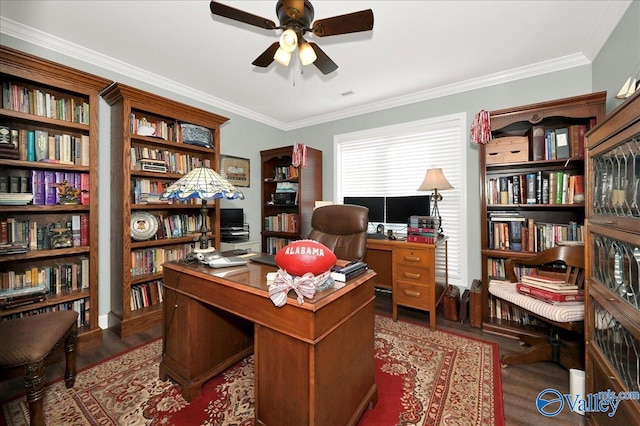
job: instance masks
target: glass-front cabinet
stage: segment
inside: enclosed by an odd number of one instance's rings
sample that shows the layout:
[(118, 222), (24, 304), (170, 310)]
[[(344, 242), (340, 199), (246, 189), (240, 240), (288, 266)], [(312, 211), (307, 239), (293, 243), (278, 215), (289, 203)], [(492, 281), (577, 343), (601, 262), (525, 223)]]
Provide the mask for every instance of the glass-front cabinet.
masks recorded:
[(610, 113), (605, 120), (587, 134), (587, 150), (586, 179), (588, 183), (586, 210), (587, 252), (587, 301), (585, 305), (586, 371), (586, 394), (614, 393), (622, 396), (614, 415), (612, 409), (586, 412), (589, 424), (635, 424), (640, 417), (640, 307), (640, 90)]

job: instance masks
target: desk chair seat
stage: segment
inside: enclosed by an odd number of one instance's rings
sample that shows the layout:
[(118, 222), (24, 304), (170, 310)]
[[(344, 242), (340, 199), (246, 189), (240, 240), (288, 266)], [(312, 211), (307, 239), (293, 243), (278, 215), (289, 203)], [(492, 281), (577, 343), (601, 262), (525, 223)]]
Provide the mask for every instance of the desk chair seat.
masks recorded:
[(313, 212), (311, 222), (312, 230), (307, 238), (321, 243), (333, 251), (338, 259), (349, 260), (361, 260), (365, 258), (367, 243), (368, 208), (356, 205), (345, 204), (341, 205), (329, 205), (316, 208)]
[(492, 281), (489, 286), (489, 293), (498, 298), (518, 308), (546, 325), (548, 329), (547, 333), (523, 332), (517, 337), (529, 347), (523, 352), (505, 354), (501, 355), (501, 362), (504, 366), (508, 365), (542, 361), (552, 361), (558, 363), (567, 369), (584, 369), (584, 304), (569, 306), (552, 305), (534, 298), (517, 292), (516, 285), (518, 280), (517, 267), (522, 266), (549, 270), (553, 264), (556, 268), (562, 264), (562, 273), (564, 281), (582, 288), (584, 281), (584, 246), (561, 246), (545, 250), (528, 259), (511, 258), (504, 261), (508, 282), (500, 282)]
[(65, 384), (67, 388), (73, 387), (76, 375), (75, 362), (75, 354), (78, 312), (73, 311), (57, 311), (0, 322), (0, 371), (4, 372), (19, 367), (25, 367), (25, 385), (27, 392), (31, 425), (45, 425), (42, 404), (45, 377), (44, 362), (45, 358), (60, 344), (64, 341), (66, 362), (65, 375)]

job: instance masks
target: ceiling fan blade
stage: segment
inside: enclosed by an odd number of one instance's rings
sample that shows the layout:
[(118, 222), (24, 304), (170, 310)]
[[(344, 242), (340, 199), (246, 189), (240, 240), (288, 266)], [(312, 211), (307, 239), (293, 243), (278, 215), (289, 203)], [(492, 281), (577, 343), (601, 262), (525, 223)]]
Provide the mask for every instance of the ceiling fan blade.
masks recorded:
[(317, 58), (313, 63), (323, 74), (327, 75), (334, 71), (338, 68), (338, 65), (330, 59), (322, 49), (315, 43), (309, 42), (316, 54)]
[(277, 50), (279, 46), (279, 42), (275, 42), (269, 46), (263, 53), (252, 62), (253, 65), (260, 67), (268, 67), (274, 60), (274, 55)]
[(373, 13), (371, 9), (361, 11), (329, 18), (319, 20), (314, 22), (313, 25), (312, 30), (315, 35), (321, 37), (337, 35), (372, 30), (374, 21)]
[(275, 23), (271, 20), (231, 7), (215, 1), (210, 1), (210, 9), (213, 14), (258, 27), (268, 29), (276, 29), (277, 27)]
[(300, 19), (304, 14), (304, 0), (284, 0), (284, 10), (287, 15), (288, 16), (294, 19)]

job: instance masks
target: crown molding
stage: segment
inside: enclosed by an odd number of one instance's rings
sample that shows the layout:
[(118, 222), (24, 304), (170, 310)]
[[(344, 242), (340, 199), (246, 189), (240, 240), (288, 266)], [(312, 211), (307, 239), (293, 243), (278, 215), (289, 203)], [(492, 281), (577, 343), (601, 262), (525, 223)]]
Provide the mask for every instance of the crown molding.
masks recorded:
[(347, 108), (311, 118), (288, 123), (282, 122), (192, 88), (188, 86), (155, 74), (41, 31), (0, 16), (0, 32), (9, 36), (81, 61), (149, 84), (213, 107), (218, 108), (284, 131), (288, 131), (393, 108), (487, 87), (589, 64), (592, 62), (583, 54), (571, 55), (452, 84), (442, 86), (402, 96), (370, 103), (352, 108)]

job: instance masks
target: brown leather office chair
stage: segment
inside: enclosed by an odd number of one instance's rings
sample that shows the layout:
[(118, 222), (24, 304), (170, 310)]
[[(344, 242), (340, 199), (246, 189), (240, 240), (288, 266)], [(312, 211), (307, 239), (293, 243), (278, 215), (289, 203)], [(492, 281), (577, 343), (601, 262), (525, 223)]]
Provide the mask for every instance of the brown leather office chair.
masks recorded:
[(349, 260), (363, 260), (366, 252), (368, 220), (368, 208), (356, 205), (344, 204), (342, 205), (329, 205), (316, 208), (313, 213), (311, 222), (312, 230), (307, 238), (320, 242), (332, 250), (336, 255), (338, 259)]

